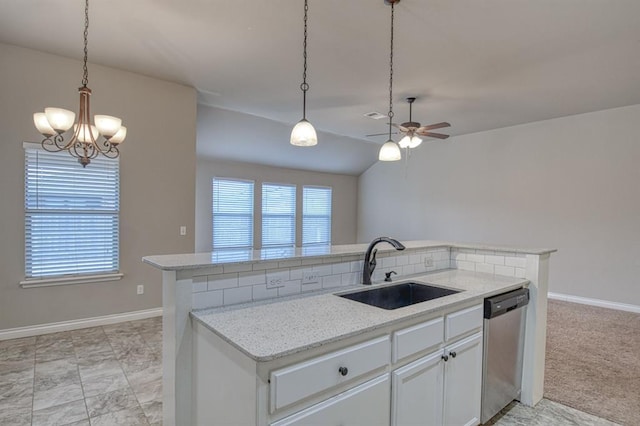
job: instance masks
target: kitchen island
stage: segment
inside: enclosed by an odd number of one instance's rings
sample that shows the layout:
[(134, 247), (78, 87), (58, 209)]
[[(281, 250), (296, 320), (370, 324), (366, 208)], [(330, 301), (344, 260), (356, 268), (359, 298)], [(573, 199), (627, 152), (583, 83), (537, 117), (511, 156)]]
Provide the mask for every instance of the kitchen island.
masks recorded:
[[(374, 418), (404, 418), (408, 406), (397, 392), (406, 370), (423, 366), (427, 360), (437, 360), (446, 374), (442, 410), (435, 414), (434, 421), (447, 415), (447, 388), (456, 388), (456, 371), (478, 377), (477, 353), (481, 348), (482, 315), (479, 307), (485, 297), (529, 284), (532, 299), (528, 312), (525, 346), (522, 402), (531, 406), (542, 398), (548, 259), (553, 250), (509, 248), (444, 242), (418, 241), (405, 243), (406, 251), (380, 250), (374, 283), (381, 282), (385, 272), (395, 271), (401, 276), (394, 281), (408, 278), (463, 291), (442, 298), (391, 311), (365, 305), (333, 295), (358, 287), (366, 245), (333, 246), (307, 253), (300, 249), (284, 253), (252, 251), (239, 260), (221, 259), (217, 253), (147, 257), (144, 261), (163, 269), (164, 340), (163, 344), (164, 420), (166, 424), (205, 424), (209, 422), (251, 424), (296, 424), (310, 421), (317, 415), (331, 416), (358, 411), (358, 400), (376, 398), (381, 411)], [(402, 338), (413, 333), (441, 336), (423, 347), (413, 348), (411, 340)], [(454, 363), (440, 361), (440, 352), (454, 349), (460, 344), (457, 370)], [(332, 363), (350, 360), (351, 366), (340, 366), (340, 374), (329, 375), (322, 369), (334, 367)], [(477, 386), (466, 387), (478, 393)]]

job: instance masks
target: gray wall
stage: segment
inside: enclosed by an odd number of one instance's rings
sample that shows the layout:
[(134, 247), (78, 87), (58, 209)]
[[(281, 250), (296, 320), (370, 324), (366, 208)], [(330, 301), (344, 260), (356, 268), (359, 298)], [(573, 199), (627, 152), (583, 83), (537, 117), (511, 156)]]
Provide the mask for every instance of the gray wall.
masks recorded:
[[(49, 106), (58, 106), (77, 111), (82, 68), (81, 62), (39, 52), (0, 44), (0, 128), (3, 136), (0, 165), (0, 329), (4, 329), (161, 307), (161, 272), (141, 263), (144, 255), (192, 252), (194, 245), (196, 94), (192, 88), (131, 73), (89, 64), (89, 86), (93, 91), (91, 102), (92, 113), (115, 115), (121, 117), (129, 132), (121, 150), (121, 208), (120, 219), (121, 267), (124, 277), (121, 281), (71, 285), (33, 289), (22, 289), (17, 285), (24, 277), (24, 160), (23, 141), (40, 141), (41, 137), (33, 126), (32, 114)], [(189, 232), (186, 237), (179, 236), (179, 225), (187, 225)], [(137, 284), (145, 284), (145, 295), (136, 296)]]
[[(359, 182), (358, 241), (365, 242), (378, 235), (386, 234), (402, 239), (438, 239), (558, 248), (559, 252), (551, 256), (550, 291), (560, 293), (636, 305), (640, 305), (640, 115), (640, 104), (451, 138), (447, 141), (430, 141), (412, 152), (409, 162), (377, 163), (362, 175)], [(381, 201), (390, 208), (379, 208)]]
[[(303, 185), (332, 186), (332, 244), (347, 244), (354, 243), (356, 239), (357, 194), (358, 178), (353, 176), (314, 172), (265, 166), (253, 164), (227, 161), (219, 161), (198, 157), (197, 164), (196, 199), (196, 251), (201, 252), (211, 251), (212, 243), (212, 195), (211, 186), (213, 177), (225, 177), (246, 179), (255, 181), (255, 200), (260, 200), (260, 191), (262, 182), (283, 183), (292, 183), (297, 185), (298, 194), (296, 198), (300, 199)], [(260, 222), (261, 205), (257, 201), (254, 207), (255, 221)], [(261, 241), (259, 233), (254, 231), (254, 245), (259, 248)], [(301, 232), (299, 220), (297, 220), (298, 226), (297, 233), (298, 237)], [(301, 217), (301, 212), (297, 211), (297, 218)]]

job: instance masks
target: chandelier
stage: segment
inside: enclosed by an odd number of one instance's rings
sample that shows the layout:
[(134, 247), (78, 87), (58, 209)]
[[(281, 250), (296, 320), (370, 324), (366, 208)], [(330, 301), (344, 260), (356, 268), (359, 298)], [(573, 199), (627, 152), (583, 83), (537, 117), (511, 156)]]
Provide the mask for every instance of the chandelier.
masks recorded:
[(379, 153), (379, 161), (397, 161), (401, 159), (401, 154), (400, 147), (392, 140), (392, 125), (394, 113), (393, 112), (393, 57), (394, 35), (394, 5), (401, 0), (385, 0), (385, 3), (391, 6), (391, 19), (390, 54), (389, 91), (389, 109), (388, 113), (389, 123), (389, 139), (381, 146)]
[[(115, 158), (119, 156), (119, 144), (124, 141), (127, 131), (120, 118), (106, 115), (98, 115), (94, 117), (95, 125), (91, 124), (90, 107), (90, 99), (91, 91), (88, 86), (88, 76), (87, 61), (88, 51), (87, 47), (89, 18), (88, 10), (89, 1), (85, 0), (84, 50), (82, 86), (78, 89), (80, 96), (80, 103), (77, 123), (75, 123), (75, 113), (65, 109), (47, 107), (44, 111), (33, 114), (35, 127), (45, 137), (41, 143), (44, 150), (51, 152), (68, 151), (70, 155), (77, 158), (79, 163), (85, 168), (92, 159), (101, 154), (109, 158)], [(65, 140), (64, 134), (73, 128), (73, 130), (67, 135), (69, 139)]]
[(292, 131), (290, 139), (290, 144), (297, 146), (313, 146), (317, 144), (317, 134), (312, 124), (306, 120), (306, 93), (309, 88), (307, 81), (306, 83), (307, 67), (307, 28), (308, 6), (308, 1), (305, 0), (304, 7), (304, 30), (303, 53), (303, 81), (300, 87), (303, 93), (303, 117), (295, 126)]

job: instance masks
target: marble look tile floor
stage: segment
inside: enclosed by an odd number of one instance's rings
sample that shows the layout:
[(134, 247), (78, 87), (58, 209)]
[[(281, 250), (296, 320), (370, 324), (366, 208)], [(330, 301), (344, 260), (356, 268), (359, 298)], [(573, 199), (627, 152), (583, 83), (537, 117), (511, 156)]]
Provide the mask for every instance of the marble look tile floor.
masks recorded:
[(162, 322), (160, 317), (105, 326), (19, 339), (0, 341), (0, 425), (14, 426), (27, 425), (37, 426), (44, 425), (162, 425), (162, 367), (161, 363), (162, 341)]
[[(161, 357), (162, 325), (160, 317), (105, 326), (5, 341), (0, 341), (0, 426), (76, 425), (105, 426), (162, 425), (162, 374)], [(544, 400), (533, 409), (513, 402), (486, 425), (505, 426), (607, 426), (615, 424), (548, 400)]]

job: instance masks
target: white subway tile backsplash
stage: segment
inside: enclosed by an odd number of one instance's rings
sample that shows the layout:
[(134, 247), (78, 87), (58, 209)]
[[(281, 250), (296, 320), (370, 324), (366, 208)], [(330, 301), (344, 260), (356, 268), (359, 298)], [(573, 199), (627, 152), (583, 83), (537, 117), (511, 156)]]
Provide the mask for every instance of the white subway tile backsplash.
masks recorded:
[(449, 259), (448, 258), (438, 261), (435, 262), (436, 266), (436, 269), (440, 270), (441, 269), (449, 269), (451, 264)]
[(351, 265), (350, 270), (352, 272), (362, 272), (364, 264), (364, 262), (363, 260), (359, 260), (357, 261), (353, 261), (349, 264)]
[(252, 287), (248, 286), (246, 287), (228, 288), (223, 290), (224, 293), (223, 296), (224, 305), (228, 305), (240, 303), (248, 302), (252, 300)]
[(290, 271), (290, 280), (298, 280), (296, 279), (302, 280), (304, 271), (309, 271), (309, 272), (313, 269), (311, 268), (291, 268)]
[(253, 300), (258, 300), (272, 298), (277, 297), (278, 293), (277, 288), (267, 289), (266, 284), (261, 285), (256, 285), (252, 286), (252, 296)]
[[(413, 264), (407, 264), (409, 265), (402, 266), (402, 275), (410, 275), (415, 273), (415, 265)], [(400, 274), (400, 271), (396, 271), (399, 272)]]
[(345, 273), (350, 271), (350, 263), (345, 262), (341, 263), (331, 264), (331, 273), (332, 275)]
[(498, 265), (495, 265), (495, 274), (498, 275), (511, 276), (515, 276), (515, 269), (514, 267)]
[(485, 263), (489, 264), (498, 265), (504, 265), (505, 259), (505, 257), (500, 255), (485, 255)]
[(301, 281), (299, 280), (293, 280), (295, 281), (290, 281), (286, 282), (284, 286), (277, 289), (278, 291), (278, 296), (283, 296), (302, 293), (301, 292)]
[(223, 304), (223, 290), (217, 290), (215, 291), (210, 291), (194, 293), (192, 295), (192, 309), (201, 309), (213, 307), (222, 306)]
[(341, 286), (342, 282), (342, 278), (341, 275), (329, 275), (327, 276), (323, 276), (322, 279), (322, 287), (325, 288), (330, 288), (337, 287)]
[(313, 271), (317, 271), (318, 272), (318, 276), (322, 277), (324, 276), (328, 276), (332, 274), (332, 270), (331, 265), (327, 264), (327, 265), (322, 264), (324, 265), (314, 265), (313, 267)]
[(266, 275), (264, 271), (260, 272), (256, 271), (251, 272), (242, 272), (238, 274), (239, 287), (240, 286), (257, 285), (262, 284), (266, 284)]
[(475, 263), (467, 261), (455, 261), (456, 268), (462, 270), (471, 271), (475, 271)]
[(266, 270), (277, 269), (278, 267), (278, 262), (274, 261), (270, 262), (265, 262), (257, 263), (253, 264), (253, 270), (257, 271), (260, 270)]
[(238, 287), (238, 273), (233, 273), (229, 274), (209, 275), (208, 278), (208, 290), (217, 290), (235, 287)]
[(482, 272), (487, 273), (494, 274), (494, 265), (485, 263), (477, 263), (475, 266), (475, 271), (478, 272)]
[(200, 292), (207, 291), (207, 283), (208, 279), (207, 276), (196, 276), (192, 277), (192, 292)]
[(408, 264), (409, 262), (409, 256), (407, 255), (401, 255), (396, 257), (396, 266), (403, 266)]
[(526, 258), (520, 257), (514, 257), (508, 256), (510, 257), (505, 257), (505, 264), (506, 266), (510, 266), (518, 268), (525, 268), (526, 266)]
[(301, 287), (301, 292), (306, 292), (320, 290), (322, 289), (322, 283), (320, 282), (315, 282), (317, 283), (302, 284)]
[(281, 268), (290, 268), (297, 267), (301, 266), (301, 260), (299, 259), (294, 259), (290, 260), (280, 261), (278, 263), (278, 267)]
[(382, 258), (381, 261), (381, 266), (385, 268), (391, 268), (396, 266), (396, 258), (395, 256), (391, 256), (391, 257)]
[(418, 264), (414, 265), (414, 273), (418, 274), (419, 273), (423, 273), (427, 271), (427, 269), (423, 263)]
[(485, 257), (484, 255), (476, 254), (466, 254), (466, 259), (464, 260), (476, 263), (484, 263), (485, 259)]
[(456, 261), (466, 261), (466, 256), (468, 256), (464, 253), (463, 253), (456, 252), (451, 254), (451, 260)]
[(526, 269), (524, 268), (515, 268), (514, 275), (519, 278), (526, 278)]
[(278, 287), (282, 286), (286, 282), (290, 280), (290, 269), (278, 269), (276, 270), (270, 270), (266, 271), (266, 284), (270, 287)]
[(341, 284), (344, 286), (360, 284), (360, 280), (361, 274), (357, 272), (350, 272), (346, 273), (341, 274)]
[(410, 255), (409, 256), (409, 263), (412, 264), (417, 264), (422, 263), (422, 259), (423, 259), (421, 254), (412, 254)]

